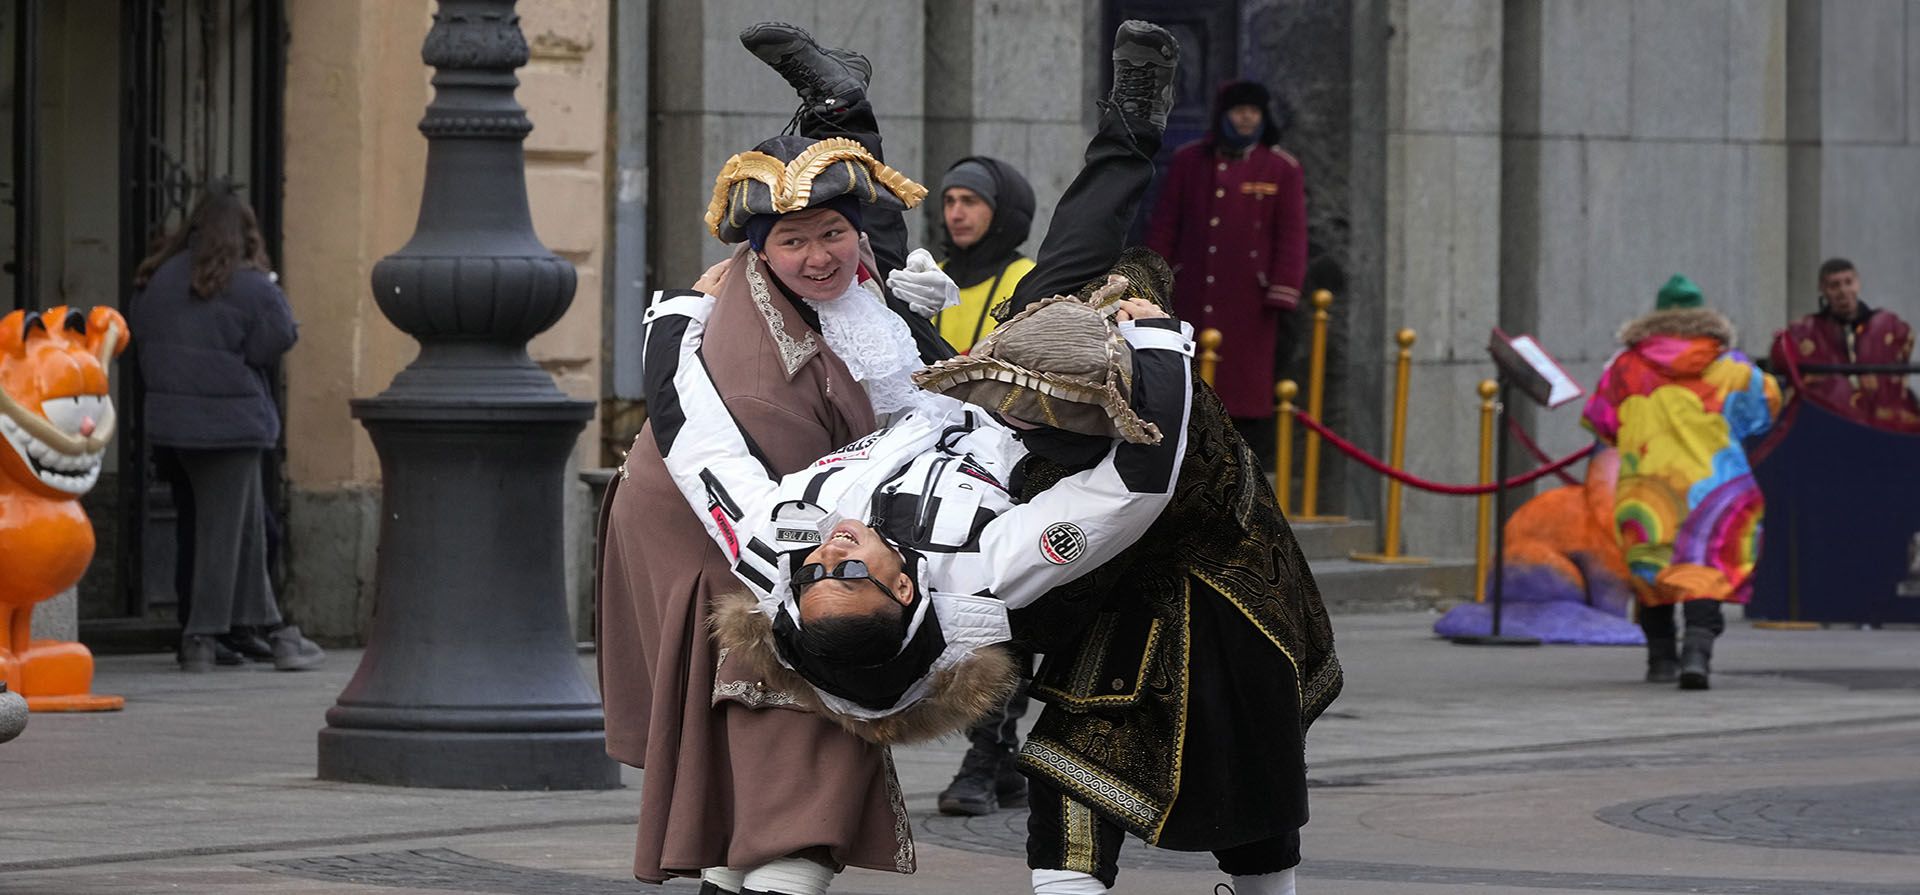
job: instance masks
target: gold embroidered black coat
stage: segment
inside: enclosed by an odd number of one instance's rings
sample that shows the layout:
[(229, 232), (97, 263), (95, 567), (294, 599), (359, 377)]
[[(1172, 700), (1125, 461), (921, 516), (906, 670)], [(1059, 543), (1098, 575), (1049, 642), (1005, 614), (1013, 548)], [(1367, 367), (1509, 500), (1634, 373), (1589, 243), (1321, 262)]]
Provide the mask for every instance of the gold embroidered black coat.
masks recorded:
[[(1046, 656), (1031, 692), (1047, 705), (1020, 756), (1021, 767), (1154, 845), (1193, 850), (1219, 849), (1263, 838), (1306, 821), (1302, 752), (1305, 730), (1340, 692), (1342, 677), (1328, 616), (1298, 543), (1276, 505), (1271, 487), (1213, 391), (1196, 380), (1188, 447), (1173, 502), (1139, 543), (1099, 570), (1013, 614), (1015, 637)], [(1249, 705), (1235, 675), (1290, 672), (1293, 686), (1272, 688), (1269, 706)], [(1071, 470), (1036, 457), (1020, 489), (1027, 499)], [(1237, 717), (1229, 736), (1214, 724), (1206, 743), (1187, 740), (1198, 707), (1212, 718)], [(1210, 767), (1204, 774), (1183, 766), (1197, 760)], [(1225, 803), (1244, 806), (1215, 817)]]

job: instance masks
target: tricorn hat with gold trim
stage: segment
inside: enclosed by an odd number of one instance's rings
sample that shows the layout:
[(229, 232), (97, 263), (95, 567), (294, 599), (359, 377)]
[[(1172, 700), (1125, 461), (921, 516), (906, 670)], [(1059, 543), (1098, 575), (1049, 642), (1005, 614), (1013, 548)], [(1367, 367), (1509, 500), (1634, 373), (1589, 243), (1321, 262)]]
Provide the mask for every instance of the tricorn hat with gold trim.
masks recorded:
[(818, 206), (850, 194), (867, 206), (899, 212), (916, 207), (928, 190), (877, 159), (855, 140), (839, 137), (817, 140), (787, 134), (764, 141), (756, 149), (731, 156), (718, 174), (706, 219), (710, 231), (724, 243), (737, 243), (747, 239), (747, 220), (759, 214), (784, 214)]

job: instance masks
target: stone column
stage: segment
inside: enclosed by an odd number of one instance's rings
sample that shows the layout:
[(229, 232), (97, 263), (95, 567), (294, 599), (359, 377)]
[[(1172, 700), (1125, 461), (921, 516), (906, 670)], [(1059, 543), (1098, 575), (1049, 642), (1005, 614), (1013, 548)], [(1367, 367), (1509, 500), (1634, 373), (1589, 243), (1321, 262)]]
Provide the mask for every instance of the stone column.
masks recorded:
[[(745, 50), (736, 37), (745, 26), (776, 18), (803, 27), (825, 46), (852, 49), (870, 58), (874, 78), (869, 93), (881, 126), (887, 162), (915, 180), (922, 179), (923, 0), (870, 0), (860, 3), (805, 0), (776, 6), (700, 0), (652, 0), (654, 128), (650, 199), (652, 289), (686, 288), (711, 264), (725, 257), (732, 247), (717, 242), (702, 223), (717, 172), (729, 157), (783, 131), (799, 101), (780, 76)], [(925, 232), (921, 216), (908, 212), (911, 244), (918, 246)]]
[(435, 68), (435, 96), (419, 126), (430, 142), (418, 227), (408, 244), (374, 266), (374, 296), (384, 316), (420, 342), (420, 353), (381, 395), (352, 402), (379, 455), (383, 486), (375, 613), (369, 647), (319, 736), (319, 775), (324, 779), (416, 786), (524, 789), (581, 789), (619, 786), (618, 769), (604, 753), (603, 720), (596, 694), (580, 673), (564, 606), (563, 501), (565, 463), (594, 404), (567, 397), (527, 354), (527, 341), (559, 320), (574, 295), (575, 268), (543, 247), (532, 232), (522, 142), (533, 127), (512, 94), (529, 53), (510, 0), (442, 0), (422, 49), (423, 60)]
[[(1379, 278), (1362, 269), (1368, 248), (1354, 232), (1355, 221), (1367, 218), (1367, 192), (1349, 186), (1368, 177), (1367, 169), (1384, 159), (1384, 146), (1378, 125), (1358, 130), (1353, 117), (1364, 113), (1353, 98), (1367, 89), (1356, 40), (1374, 33), (1365, 4), (1324, 3), (1317, 0), (1242, 0), (1240, 76), (1262, 82), (1292, 111), (1281, 146), (1301, 161), (1307, 187), (1310, 266), (1303, 296), (1323, 287), (1336, 293), (1336, 303), (1330, 322), (1327, 400), (1324, 416), (1329, 425), (1366, 445), (1383, 448), (1382, 415), (1372, 398), (1383, 385), (1375, 350), (1354, 355), (1354, 346), (1382, 344), (1390, 328), (1381, 316)], [(1375, 513), (1381, 491), (1377, 476), (1350, 475), (1347, 463), (1335, 462), (1322, 465), (1321, 512), (1352, 512), (1365, 517)], [(1286, 374), (1305, 384), (1312, 315), (1311, 302), (1303, 301), (1293, 314), (1296, 354)]]
[(1913, 199), (1920, 187), (1920, 58), (1920, 3), (1915, 0), (1776, 0), (1784, 5), (1787, 91), (1787, 125), (1791, 194), (1786, 296), (1789, 318), (1816, 310), (1816, 269), (1825, 256), (1846, 256), (1859, 267), (1864, 302), (1890, 309), (1910, 322), (1920, 319), (1920, 257), (1912, 249), (1920, 239), (1920, 206)]
[[(1501, 312), (1517, 331), (1533, 331), (1576, 380), (1590, 387), (1618, 345), (1615, 335), (1624, 322), (1652, 311), (1656, 290), (1670, 275), (1684, 272), (1702, 286), (1708, 303), (1739, 325), (1742, 347), (1762, 353), (1770, 332), (1782, 325), (1789, 284), (1787, 260), (1789, 156), (1787, 122), (1790, 30), (1785, 0), (1758, 2), (1508, 4)], [(1578, 406), (1545, 413), (1523, 404), (1520, 418), (1552, 454), (1568, 453), (1591, 440), (1577, 422)]]
[(934, 248), (942, 234), (939, 179), (953, 162), (970, 155), (989, 155), (1011, 164), (1029, 180), (1035, 191), (1036, 207), (1028, 255), (1038, 249), (1059, 198), (1080, 169), (1100, 77), (1111, 64), (1097, 52), (1103, 45), (1098, 6), (1085, 0), (1039, 0), (1021, 5), (981, 0), (942, 0), (925, 5), (925, 163), (910, 173), (932, 190), (922, 215), (928, 247)]
[[(1380, 329), (1355, 333), (1353, 364), (1383, 370), (1397, 351), (1386, 335), (1403, 326), (1416, 329), (1409, 420), (1414, 444), (1425, 445), (1408, 462), (1419, 475), (1449, 482), (1473, 482), (1477, 469), (1474, 383), (1492, 373), (1484, 347), (1499, 314), (1502, 174), (1502, 6), (1498, 0), (1387, 0), (1386, 82), (1382, 289), (1377, 306), (1354, 310), (1380, 314)], [(1412, 554), (1465, 556), (1472, 552), (1474, 502), (1413, 491), (1406, 496), (1406, 550)], [(1392, 400), (1392, 377), (1369, 374), (1381, 387), (1356, 399), (1384, 407)], [(1372, 504), (1347, 507), (1350, 514), (1371, 518), (1380, 511)]]

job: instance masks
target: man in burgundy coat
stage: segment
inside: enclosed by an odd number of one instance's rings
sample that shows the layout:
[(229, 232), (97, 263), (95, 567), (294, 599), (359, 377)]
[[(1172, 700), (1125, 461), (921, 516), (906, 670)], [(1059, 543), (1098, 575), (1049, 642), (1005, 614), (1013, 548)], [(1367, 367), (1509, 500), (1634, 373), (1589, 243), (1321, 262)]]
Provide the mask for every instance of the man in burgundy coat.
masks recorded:
[(1147, 245), (1167, 259), (1177, 273), (1174, 294), (1177, 315), (1202, 331), (1212, 327), (1224, 334), (1214, 388), (1246, 441), (1270, 464), (1274, 443), (1276, 342), (1281, 341), (1299, 297), (1307, 259), (1307, 236), (1303, 174), (1299, 162), (1276, 145), (1281, 131), (1270, 110), (1270, 93), (1258, 82), (1238, 81), (1224, 85), (1215, 98), (1210, 134), (1175, 151), (1150, 222)]
[[(1911, 327), (1891, 311), (1869, 307), (1860, 297), (1860, 280), (1852, 261), (1832, 257), (1819, 268), (1820, 310), (1797, 321), (1774, 338), (1771, 367), (1776, 376), (1787, 376), (1787, 352), (1797, 364), (1908, 364), (1915, 341)], [(1901, 432), (1920, 432), (1920, 406), (1902, 375), (1881, 373), (1840, 374), (1807, 372), (1802, 375), (1808, 397), (1834, 411), (1869, 426)]]

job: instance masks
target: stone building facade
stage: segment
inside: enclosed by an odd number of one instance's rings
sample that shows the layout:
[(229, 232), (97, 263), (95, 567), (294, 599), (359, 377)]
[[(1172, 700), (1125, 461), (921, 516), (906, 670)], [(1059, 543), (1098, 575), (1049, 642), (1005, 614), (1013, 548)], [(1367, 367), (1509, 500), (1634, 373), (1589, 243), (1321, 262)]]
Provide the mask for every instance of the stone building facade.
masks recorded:
[[(579, 290), (566, 317), (529, 347), (571, 395), (604, 401), (605, 414), (583, 436), (575, 458), (578, 469), (614, 464), (641, 416), (611, 390), (613, 301), (690, 281), (727, 251), (702, 224), (714, 173), (728, 156), (782, 130), (795, 108), (791, 89), (738, 45), (742, 26), (777, 15), (870, 56), (876, 72), (873, 94), (891, 163), (933, 186), (950, 161), (971, 153), (995, 154), (1023, 168), (1034, 183), (1039, 205), (1037, 235), (1078, 165), (1093, 87), (1083, 56), (1098, 52), (1099, 5), (1088, 0), (1052, 0), (1031, 4), (902, 1), (793, 3), (774, 12), (757, 3), (668, 0), (612, 5), (604, 0), (525, 0), (518, 8), (532, 52), (517, 96), (536, 127), (527, 142), (528, 186), (536, 230), (544, 243), (579, 268)], [(425, 163), (425, 142), (414, 127), (432, 89), (417, 53), (432, 11), (428, 2), (290, 0), (287, 111), (287, 171), (286, 273), (290, 297), (305, 327), (288, 368), (289, 608), (308, 625), (331, 638), (357, 637), (369, 616), (378, 509), (378, 461), (364, 431), (348, 417), (348, 400), (377, 393), (412, 356), (413, 343), (380, 317), (366, 285), (372, 265), (410, 236)], [(591, 506), (584, 486), (570, 490), (570, 587), (577, 608), (589, 587)], [(613, 210), (620, 201), (641, 210), (637, 251), (618, 261), (620, 288), (607, 290), (600, 276), (615, 242)], [(908, 217), (916, 245), (938, 224), (935, 209)], [(648, 150), (638, 163), (608, 148), (637, 134)], [(644, 54), (644, 67), (609, 90), (616, 66), (633, 64), (629, 54)], [(616, 35), (639, 43), (618, 48)]]
[[(574, 456), (579, 469), (612, 465), (641, 415), (613, 389), (619, 309), (652, 289), (685, 284), (727, 251), (702, 226), (713, 173), (729, 156), (784, 128), (795, 106), (789, 88), (737, 45), (741, 26), (781, 17), (870, 56), (889, 163), (933, 188), (951, 161), (974, 152), (1002, 157), (1027, 173), (1039, 198), (1031, 252), (1079, 163), (1094, 101), (1105, 88), (1107, 40), (1121, 16), (1185, 15), (1232, 22), (1207, 49), (1289, 99), (1294, 125), (1284, 144), (1306, 167), (1314, 263), (1308, 283), (1336, 289), (1328, 421), (1364, 445), (1384, 453), (1395, 329), (1416, 328), (1411, 468), (1430, 478), (1467, 482), (1476, 470), (1475, 382), (1492, 374), (1484, 349), (1491, 326), (1535, 334), (1585, 382), (1611, 354), (1617, 325), (1650, 307), (1654, 289), (1672, 272), (1688, 272), (1737, 323), (1750, 350), (1814, 302), (1813, 268), (1828, 254), (1848, 255), (1861, 266), (1868, 302), (1920, 317), (1920, 203), (1920, 0), (1224, 0), (1212, 5), (1149, 0), (805, 0), (522, 0), (518, 8), (532, 53), (517, 94), (536, 127), (526, 144), (532, 217), (541, 240), (579, 269), (579, 289), (567, 315), (530, 348), (569, 394), (602, 402)], [(415, 127), (432, 91), (419, 51), (433, 12), (430, 0), (280, 0), (285, 19), (283, 282), (304, 331), (285, 369), (288, 608), (317, 635), (356, 638), (369, 617), (378, 514), (378, 460), (347, 402), (380, 392), (413, 355), (414, 344), (378, 314), (368, 287), (371, 266), (412, 234), (427, 146)], [(48, 159), (63, 185), (46, 200), (63, 236), (44, 241), (60, 263), (45, 303), (113, 301), (113, 222), (90, 197), (113, 184), (111, 153), (81, 139)], [(65, 62), (47, 68), (64, 104), (42, 133), (85, 133), (87, 110), (112, 109), (99, 80), (65, 78), (114, 46), (84, 36), (120, 8), (104, 0), (75, 0), (48, 17)], [(1409, 493), (1407, 551), (1464, 557), (1472, 547), (1472, 501)], [(1333, 461), (1322, 490), (1332, 510), (1375, 516), (1379, 479)], [(588, 586), (590, 505), (584, 485), (570, 487), (575, 604)], [(1520, 414), (1555, 454), (1585, 442), (1572, 410)], [(916, 244), (938, 232), (937, 202), (909, 219)]]
[[(292, 614), (321, 637), (357, 638), (370, 615), (379, 507), (378, 460), (364, 429), (349, 417), (349, 400), (379, 393), (413, 356), (416, 344), (379, 314), (368, 284), (373, 264), (405, 243), (412, 233), (425, 171), (426, 142), (416, 126), (431, 95), (430, 72), (420, 61), (420, 48), (431, 22), (432, 4), (426, 0), (288, 0), (286, 220), (282, 264), (288, 297), (302, 326), (302, 339), (287, 359), (288, 588), (282, 599)], [(552, 251), (575, 264), (580, 284), (562, 321), (530, 343), (529, 350), (571, 396), (598, 401), (601, 395), (601, 270), (606, 249), (609, 4), (603, 0), (530, 0), (517, 7), (531, 52), (517, 96), (535, 127), (525, 143), (529, 199), (537, 235)], [(590, 425), (576, 452), (576, 466), (600, 465), (597, 425)], [(572, 541), (581, 545), (588, 526), (576, 520)], [(570, 493), (575, 503), (585, 500), (584, 486)], [(587, 564), (576, 560), (575, 579)]]
[[(1336, 314), (1335, 424), (1380, 451), (1391, 398), (1392, 333), (1404, 325), (1417, 330), (1409, 466), (1431, 479), (1471, 482), (1477, 464), (1474, 383), (1493, 374), (1484, 349), (1491, 326), (1535, 334), (1577, 379), (1590, 385), (1613, 350), (1619, 325), (1651, 308), (1654, 291), (1672, 273), (1685, 272), (1738, 324), (1743, 348), (1761, 355), (1772, 332), (1815, 307), (1815, 269), (1824, 256), (1845, 255), (1860, 265), (1869, 303), (1920, 316), (1914, 245), (1920, 234), (1920, 81), (1920, 3), (1907, 0), (1446, 0), (1246, 0), (1246, 67), (1273, 74), (1305, 107), (1291, 142), (1306, 163), (1315, 236), (1349, 285)], [(1467, 556), (1472, 548), (1473, 501), (1413, 492), (1407, 497), (1407, 549), (1414, 553)], [(1541, 413), (1523, 406), (1518, 416), (1553, 454), (1587, 443), (1574, 406)], [(1380, 493), (1376, 477), (1335, 468), (1333, 492), (1351, 515), (1374, 516)]]

